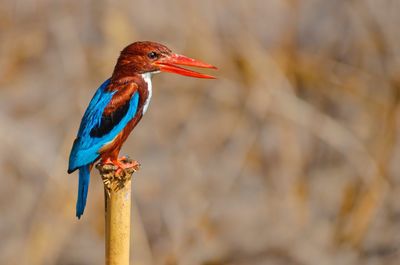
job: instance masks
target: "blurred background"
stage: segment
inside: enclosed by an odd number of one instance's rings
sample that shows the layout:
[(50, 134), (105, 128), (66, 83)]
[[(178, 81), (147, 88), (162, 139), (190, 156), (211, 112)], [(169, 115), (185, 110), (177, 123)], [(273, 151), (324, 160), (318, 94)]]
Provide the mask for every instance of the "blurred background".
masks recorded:
[(400, 228), (400, 111), (399, 107), (400, 93), (400, 1), (322, 0), (240, 0), (98, 1), (1, 0), (0, 7), (0, 264), (41, 264), (80, 265), (104, 263), (104, 232), (103, 185), (97, 171), (93, 170), (86, 212), (80, 221), (75, 218), (77, 174), (67, 175), (68, 155), (85, 108), (98, 86), (110, 76), (119, 53), (129, 43), (139, 40), (153, 40), (167, 45), (174, 51), (218, 66), (217, 80), (198, 80), (163, 73), (153, 78), (154, 94), (149, 110), (121, 151), (143, 164), (133, 182), (132, 264), (143, 265), (214, 265), (399, 264)]

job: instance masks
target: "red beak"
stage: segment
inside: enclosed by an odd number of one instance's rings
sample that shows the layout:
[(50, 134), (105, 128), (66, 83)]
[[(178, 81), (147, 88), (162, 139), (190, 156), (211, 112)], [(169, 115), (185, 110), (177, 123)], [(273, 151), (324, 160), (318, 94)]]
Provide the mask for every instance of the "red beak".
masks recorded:
[(186, 76), (200, 78), (215, 79), (215, 77), (208, 75), (200, 73), (177, 66), (178, 65), (190, 66), (194, 67), (214, 69), (218, 69), (216, 67), (209, 64), (204, 63), (185, 56), (176, 54), (173, 54), (170, 56), (159, 60), (154, 63), (159, 67), (161, 71), (166, 72), (174, 73)]

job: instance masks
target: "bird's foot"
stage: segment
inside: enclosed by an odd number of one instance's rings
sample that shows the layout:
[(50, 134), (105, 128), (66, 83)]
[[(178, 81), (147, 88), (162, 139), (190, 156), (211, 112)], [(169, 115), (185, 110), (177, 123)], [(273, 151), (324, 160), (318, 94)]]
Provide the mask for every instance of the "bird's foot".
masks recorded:
[(105, 161), (101, 161), (95, 166), (100, 172), (105, 187), (109, 196), (112, 189), (116, 191), (124, 187), (126, 182), (130, 180), (133, 173), (139, 170), (140, 166), (138, 162), (127, 157), (123, 156), (117, 160), (106, 159)]
[(136, 161), (131, 159), (127, 156), (123, 156), (116, 161), (116, 162), (118, 165), (118, 169), (125, 170), (132, 170), (132, 172), (134, 172), (138, 171), (140, 167), (140, 163), (139, 163)]

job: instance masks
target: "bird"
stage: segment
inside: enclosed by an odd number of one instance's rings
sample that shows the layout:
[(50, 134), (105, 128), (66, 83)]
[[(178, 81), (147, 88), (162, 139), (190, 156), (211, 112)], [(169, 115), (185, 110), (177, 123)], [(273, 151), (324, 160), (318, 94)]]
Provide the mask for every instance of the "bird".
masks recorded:
[(78, 191), (76, 206), (76, 216), (79, 220), (84, 212), (86, 204), (91, 170), (95, 162), (110, 163), (114, 165), (119, 169), (123, 169), (125, 165), (118, 156), (121, 148), (131, 132), (139, 122), (148, 109), (152, 94), (152, 75), (162, 72), (168, 72), (196, 78), (215, 79), (214, 76), (204, 74), (180, 67), (179, 65), (203, 68), (218, 69), (214, 66), (173, 52), (166, 46), (159, 43), (148, 41), (138, 41), (127, 46), (121, 51), (111, 76), (100, 85), (90, 102), (82, 118), (77, 135), (73, 143), (69, 158), (68, 173), (79, 170)]

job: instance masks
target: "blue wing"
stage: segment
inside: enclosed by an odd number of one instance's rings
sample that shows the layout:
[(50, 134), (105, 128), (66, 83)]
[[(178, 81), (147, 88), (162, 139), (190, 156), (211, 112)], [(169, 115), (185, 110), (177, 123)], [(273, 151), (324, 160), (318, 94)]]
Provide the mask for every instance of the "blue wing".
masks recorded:
[(115, 91), (112, 92), (106, 91), (106, 87), (110, 84), (110, 80), (108, 79), (99, 87), (86, 110), (81, 122), (77, 137), (74, 142), (70, 155), (68, 172), (70, 173), (80, 167), (93, 163), (99, 156), (98, 151), (105, 145), (113, 140), (136, 114), (139, 100), (139, 93), (136, 91), (132, 96), (129, 101), (116, 112), (117, 116), (111, 117), (104, 117), (103, 112), (115, 93)]

